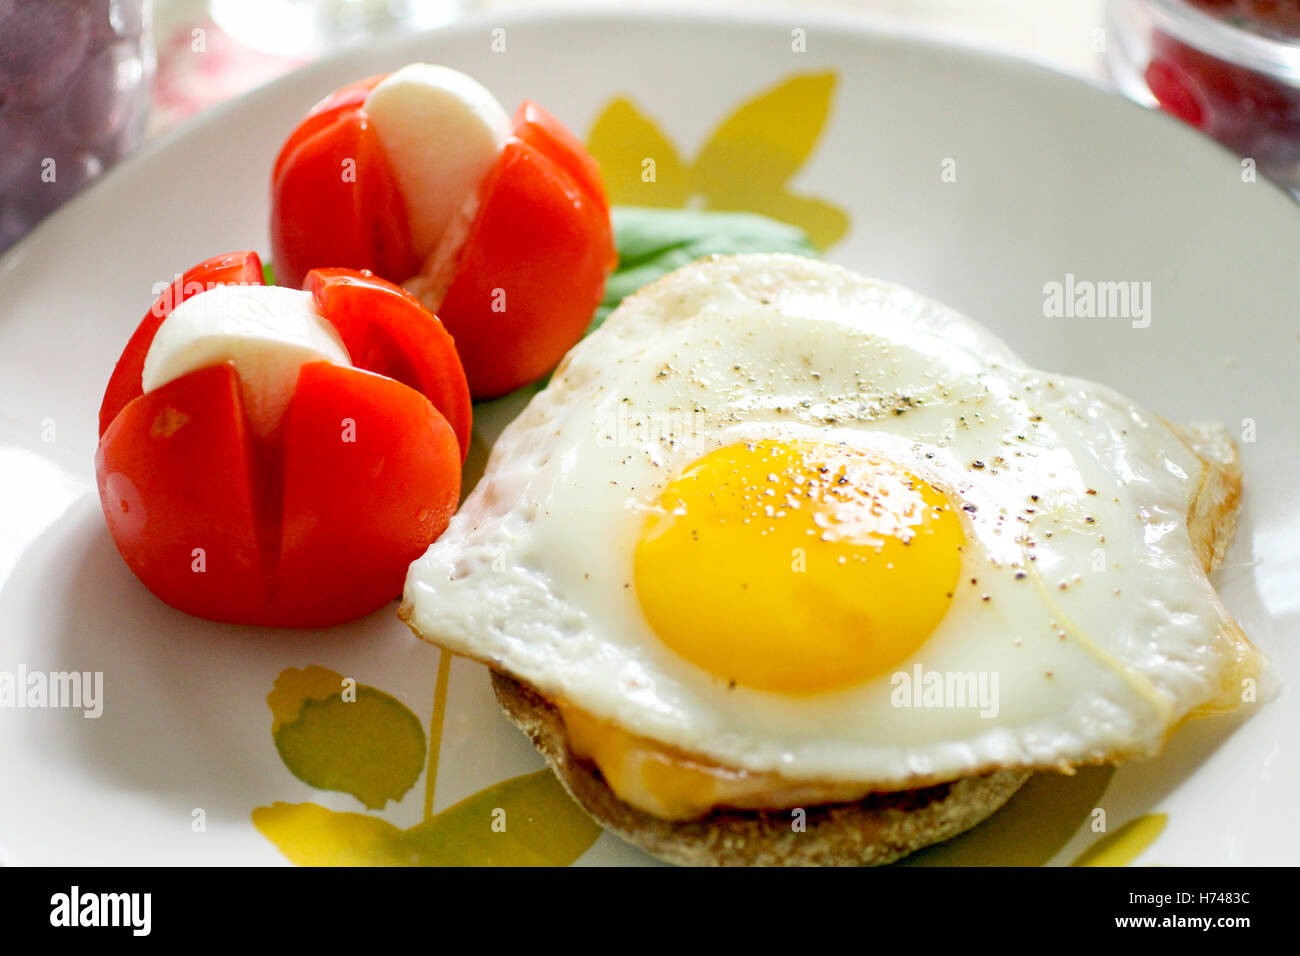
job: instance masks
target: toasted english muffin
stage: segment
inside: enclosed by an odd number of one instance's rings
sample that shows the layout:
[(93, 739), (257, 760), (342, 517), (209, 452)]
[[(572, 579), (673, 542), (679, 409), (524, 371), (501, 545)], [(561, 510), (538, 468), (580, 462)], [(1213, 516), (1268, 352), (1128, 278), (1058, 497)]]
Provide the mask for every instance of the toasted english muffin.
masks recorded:
[(664, 821), (621, 801), (604, 782), (597, 769), (573, 755), (559, 711), (545, 699), (512, 677), (493, 671), (492, 687), (507, 717), (528, 736), (567, 791), (602, 826), (658, 858), (678, 865), (881, 865), (972, 828), (1002, 806), (1029, 776), (1029, 771), (1005, 770), (917, 790), (878, 794), (854, 803), (809, 807), (803, 820), (792, 810), (762, 812), (717, 810), (698, 820), (679, 822)]

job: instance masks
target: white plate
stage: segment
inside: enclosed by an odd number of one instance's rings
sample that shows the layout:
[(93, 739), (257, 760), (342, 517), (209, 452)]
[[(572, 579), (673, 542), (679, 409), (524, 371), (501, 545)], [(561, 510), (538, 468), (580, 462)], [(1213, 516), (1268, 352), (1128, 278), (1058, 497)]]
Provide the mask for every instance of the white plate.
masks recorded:
[[(1211, 419), (1254, 432), (1243, 444), (1247, 493), (1242, 525), (1218, 583), (1229, 606), (1284, 677), (1300, 668), (1300, 402), (1297, 395), (1300, 209), (1268, 182), (1244, 182), (1239, 160), (1173, 121), (1038, 66), (824, 22), (614, 14), (482, 20), (347, 51), (226, 106), (145, 151), (50, 219), (0, 265), (0, 673), (102, 671), (104, 714), (95, 720), (69, 709), (0, 709), (0, 851), (9, 863), (284, 863), (287, 857), (250, 822), (254, 807), (306, 802), (407, 827), (423, 819), (426, 787), (422, 776), (400, 801), (371, 812), (346, 793), (317, 791), (288, 772), (272, 742), (266, 696), (283, 668), (322, 665), (394, 695), (429, 729), (440, 653), (412, 637), (389, 609), (331, 631), (309, 634), (216, 626), (167, 609), (134, 580), (108, 538), (92, 483), (97, 410), (113, 361), (149, 304), (153, 285), (220, 251), (267, 248), (267, 175), (280, 142), (314, 100), (344, 82), (422, 58), (468, 70), (510, 105), (529, 95), (583, 134), (614, 95), (628, 95), (689, 158), (734, 106), (796, 73), (835, 71), (830, 119), (792, 187), (846, 210), (852, 227), (827, 257), (861, 271), (906, 284), (984, 321), (1037, 366), (1104, 381), (1174, 420)], [(1258, 864), (1293, 862), (1300, 839), (1294, 735), (1300, 703), (1286, 692), (1247, 719), (1204, 720), (1177, 733), (1161, 758), (1059, 785), (1049, 779), (964, 842), (971, 859), (1008, 860), (1038, 839), (1035, 859), (1068, 862), (1099, 839), (1092, 810), (1105, 810), (1108, 832), (1149, 813), (1144, 864)], [(433, 809), (441, 810), (502, 780), (542, 767), (530, 745), (497, 714), (481, 667), (458, 660), (451, 669)], [(1044, 285), (1070, 274), (1085, 280), (1151, 282), (1151, 322), (1045, 318)], [(645, 862), (647, 858), (606, 834), (580, 857), (583, 863)], [(479, 410), (478, 427), (488, 441), (519, 402)], [(505, 27), (506, 53), (492, 52), (492, 28)], [(792, 50), (793, 29), (806, 29), (806, 53)]]

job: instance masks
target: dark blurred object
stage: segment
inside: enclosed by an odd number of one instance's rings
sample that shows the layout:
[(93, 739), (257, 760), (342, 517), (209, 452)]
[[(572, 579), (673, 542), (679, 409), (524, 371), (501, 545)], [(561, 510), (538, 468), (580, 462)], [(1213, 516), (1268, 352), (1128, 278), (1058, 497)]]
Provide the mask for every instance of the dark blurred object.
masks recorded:
[(1258, 169), (1300, 195), (1300, 0), (1111, 0), (1107, 9), (1108, 28), (1107, 65), (1117, 84), (1126, 94), (1142, 102), (1157, 105), (1256, 163)]
[(140, 142), (147, 119), (153, 52), (149, 39), (149, 0), (0, 0), (0, 251), (9, 246), (89, 180), (130, 152)]

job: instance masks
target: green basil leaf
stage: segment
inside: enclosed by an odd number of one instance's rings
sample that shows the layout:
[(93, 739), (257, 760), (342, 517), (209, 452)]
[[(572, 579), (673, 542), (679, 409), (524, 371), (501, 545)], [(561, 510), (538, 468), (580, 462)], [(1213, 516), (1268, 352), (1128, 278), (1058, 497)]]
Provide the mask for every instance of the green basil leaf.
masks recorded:
[(619, 259), (617, 268), (607, 281), (603, 300), (588, 331), (596, 329), (623, 299), (658, 278), (703, 256), (714, 254), (785, 253), (814, 257), (818, 252), (804, 231), (795, 226), (753, 213), (623, 206), (615, 206), (611, 213)]

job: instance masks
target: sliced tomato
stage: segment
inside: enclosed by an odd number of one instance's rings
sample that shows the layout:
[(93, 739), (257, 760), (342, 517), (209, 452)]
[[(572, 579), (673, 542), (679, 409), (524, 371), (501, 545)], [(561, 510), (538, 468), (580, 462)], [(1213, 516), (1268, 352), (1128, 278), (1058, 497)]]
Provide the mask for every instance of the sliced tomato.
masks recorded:
[(571, 174), (529, 143), (515, 138), (507, 144), (480, 188), (480, 209), (461, 252), (453, 281), (437, 313), (454, 338), (474, 399), (492, 398), (524, 385), (553, 368), (568, 349), (581, 338), (601, 298), (614, 244), (606, 208), (591, 200)]
[(433, 315), (402, 289), (373, 276), (336, 269), (312, 274), (310, 285), (317, 306), (339, 331), (358, 368), (313, 361), (301, 366), (293, 395), (274, 434), (261, 436), (251, 430), (237, 368), (228, 361), (187, 373), (148, 393), (141, 393), (142, 364), (160, 324), (178, 301), (225, 281), (261, 282), (260, 261), (250, 252), (212, 259), (184, 275), (145, 318), (119, 361), (100, 412), (104, 424), (95, 462), (102, 507), (114, 542), (136, 576), (161, 599), (185, 612), (220, 621), (302, 627), (333, 625), (373, 610), (400, 594), (407, 566), (442, 532), (459, 499), (461, 465), (469, 440), (471, 408), (466, 380), (450, 336)]
[(382, 276), (411, 277), (421, 264), (411, 247), (405, 206), (382, 143), (359, 104), (324, 114), (329, 121), (308, 118), (308, 135), (293, 134), (278, 159), (272, 183), (271, 239), (277, 279), (282, 285), (300, 288), (308, 271), (315, 267), (342, 267), (371, 270)]
[(96, 454), (96, 470), (100, 497), (112, 538), (132, 571), (161, 600), (185, 612), (216, 620), (238, 621), (267, 607), (267, 583), (258, 531), (258, 515), (268, 509), (255, 493), (263, 467), (243, 409), (238, 376), (232, 364), (225, 363), (191, 373), (131, 401), (104, 431)]
[[(490, 398), (520, 386), (548, 371), (584, 333), (603, 294), (605, 278), (617, 263), (606, 195), (596, 163), (576, 136), (537, 103), (525, 100), (513, 118), (513, 136), (479, 186), (479, 209), (459, 250), (437, 264), (439, 277), (445, 264), (453, 274), (437, 313), (455, 338), (474, 399)], [(411, 249), (404, 198), (364, 108), (366, 97), (385, 76), (375, 76), (340, 89), (317, 105), (290, 136), (277, 159), (273, 176), (271, 228), (275, 266), (283, 284), (299, 287), (311, 268), (338, 267), (369, 270), (392, 282), (405, 283), (428, 266)], [(409, 380), (444, 410), (463, 438), (457, 417), (430, 389)], [(351, 159), (356, 182), (344, 182), (339, 170)]]
[(579, 139), (550, 113), (531, 100), (524, 100), (513, 118), (513, 132), (516, 137), (532, 145), (566, 171), (585, 191), (588, 198), (607, 211), (608, 201), (597, 163)]
[(344, 269), (313, 269), (305, 281), (321, 313), (337, 328), (355, 366), (392, 378), (423, 394), (448, 421), (458, 440), (462, 457), (468, 454), (472, 412), (469, 389), (453, 340), (440, 321), (409, 293), (385, 279)]
[(341, 114), (361, 109), (369, 93), (390, 74), (378, 74), (373, 76), (341, 87), (325, 97), (310, 110), (282, 147), (273, 169), (272, 180), (278, 179), (286, 162), (298, 145), (337, 121)]
[(457, 437), (444, 417), (418, 392), (391, 379), (318, 361), (304, 365), (284, 422), (282, 536), (273, 603), (278, 614), (297, 625), (318, 626), (365, 615), (398, 595), (408, 567), (444, 530), (459, 498), (461, 457)]
[(263, 285), (262, 266), (259, 258), (255, 252), (235, 252), (211, 258), (188, 270), (158, 297), (133, 334), (117, 362), (105, 392), (99, 414), (99, 432), (101, 437), (119, 412), (142, 392), (142, 377), (144, 361), (158, 328), (174, 308), (191, 295), (225, 284)]
[(460, 496), (460, 445), (450, 425), (422, 394), (385, 376), (323, 362), (303, 365), (296, 390), (274, 441), (258, 440), (249, 429), (235, 367), (228, 362), (188, 374), (129, 403), (104, 434), (95, 460), (101, 501), (114, 542), (136, 576), (163, 601), (187, 613), (218, 621), (297, 627), (325, 627), (369, 613), (399, 595), (408, 565), (444, 530)]

